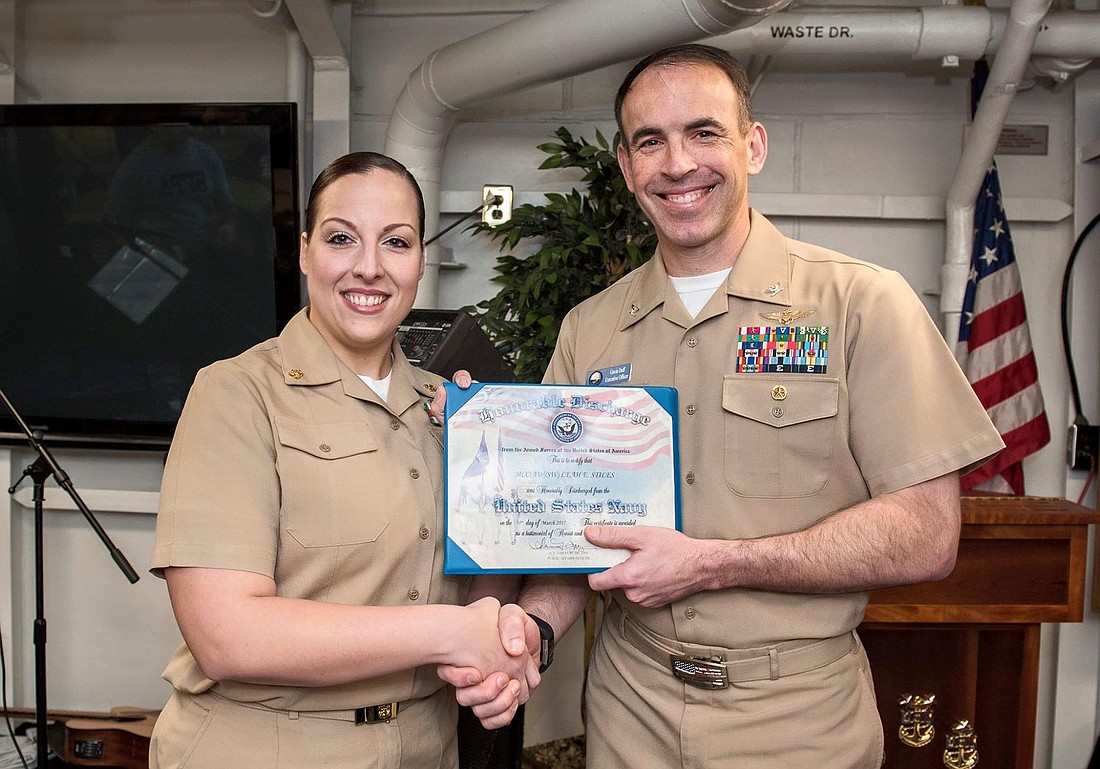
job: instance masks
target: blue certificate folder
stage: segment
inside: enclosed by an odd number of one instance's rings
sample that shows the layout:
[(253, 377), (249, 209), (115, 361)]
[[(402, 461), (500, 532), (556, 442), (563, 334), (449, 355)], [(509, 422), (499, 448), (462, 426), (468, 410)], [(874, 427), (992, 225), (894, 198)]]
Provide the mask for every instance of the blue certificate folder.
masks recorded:
[(465, 390), (447, 382), (444, 433), (444, 574), (593, 573), (625, 560), (630, 551), (594, 547), (582, 536), (585, 525), (633, 526), (646, 525), (681, 529), (678, 436), (678, 395), (675, 388), (477, 383)]

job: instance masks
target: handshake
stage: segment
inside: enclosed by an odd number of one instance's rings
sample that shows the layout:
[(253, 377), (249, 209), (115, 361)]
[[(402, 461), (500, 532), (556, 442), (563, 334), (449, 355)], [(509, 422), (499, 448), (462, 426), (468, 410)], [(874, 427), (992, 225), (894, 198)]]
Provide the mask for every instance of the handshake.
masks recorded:
[[(455, 634), (456, 642), (465, 643), (466, 649), (455, 649), (454, 663), (439, 664), (437, 671), (440, 678), (455, 687), (459, 705), (468, 706), (486, 729), (497, 729), (510, 723), (520, 705), (524, 704), (542, 679), (539, 671), (542, 640), (538, 625), (522, 608), (514, 603), (503, 605), (495, 598), (484, 597), (461, 609), (467, 624), (464, 632)], [(428, 409), (429, 416), (438, 423), (442, 421), (445, 411), (446, 391), (440, 387)], [(474, 380), (466, 370), (459, 370), (451, 377), (454, 383), (464, 389), (470, 387)]]
[(497, 729), (510, 723), (520, 705), (524, 704), (540, 682), (540, 652), (542, 641), (538, 624), (517, 604), (501, 605), (496, 598), (486, 597), (460, 608), (461, 625), (453, 635), (456, 645), (448, 663), (438, 665), (437, 672), (440, 678), (456, 688), (456, 698), (460, 705), (468, 706), (486, 729)]

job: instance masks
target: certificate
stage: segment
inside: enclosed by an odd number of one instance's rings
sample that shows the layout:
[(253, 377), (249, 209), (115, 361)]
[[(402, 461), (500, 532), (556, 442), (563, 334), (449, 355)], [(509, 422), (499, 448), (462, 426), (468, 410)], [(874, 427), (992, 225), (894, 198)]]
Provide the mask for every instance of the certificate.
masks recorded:
[(632, 526), (643, 525), (680, 528), (676, 389), (665, 387), (610, 387), (515, 384), (475, 384), (464, 390), (448, 382), (444, 432), (445, 478), (444, 504), (445, 526), (444, 574), (596, 572), (627, 559), (630, 551), (592, 546), (582, 535), (586, 525)]

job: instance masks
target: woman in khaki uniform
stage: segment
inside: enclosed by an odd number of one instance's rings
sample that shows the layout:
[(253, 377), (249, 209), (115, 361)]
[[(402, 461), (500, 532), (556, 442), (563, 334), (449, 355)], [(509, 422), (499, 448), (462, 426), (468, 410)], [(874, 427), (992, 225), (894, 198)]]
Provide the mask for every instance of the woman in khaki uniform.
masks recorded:
[(528, 654), (510, 657), (501, 646), (498, 622), (526, 618), (515, 605), (502, 608), (485, 585), (442, 574), (442, 435), (425, 410), (442, 380), (409, 364), (395, 340), (396, 329), (412, 306), (423, 267), (424, 205), (418, 184), (403, 166), (382, 154), (354, 153), (336, 160), (319, 175), (311, 190), (299, 255), (311, 305), (293, 318), (278, 337), (199, 372), (179, 422), (164, 474), (151, 571), (164, 577), (184, 640), (163, 674), (175, 689), (153, 732), (151, 767), (456, 767), (455, 695), (436, 676), (437, 664), (453, 664), (501, 677), (519, 704), (538, 675)]

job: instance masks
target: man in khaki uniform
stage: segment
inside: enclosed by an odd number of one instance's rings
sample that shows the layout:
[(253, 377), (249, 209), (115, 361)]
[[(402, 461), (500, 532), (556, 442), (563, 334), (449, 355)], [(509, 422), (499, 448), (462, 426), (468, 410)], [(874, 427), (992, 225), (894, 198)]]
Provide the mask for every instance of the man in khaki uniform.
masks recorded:
[[(583, 581), (571, 576), (528, 577), (519, 603), (562, 634), (578, 616), (591, 590), (610, 591), (611, 600), (591, 660), (587, 697), (588, 767), (701, 767), (846, 769), (881, 766), (883, 739), (866, 658), (855, 634), (871, 588), (943, 578), (954, 566), (960, 523), (958, 473), (996, 453), (1004, 446), (920, 301), (898, 273), (786, 237), (747, 203), (747, 178), (761, 171), (767, 154), (767, 132), (752, 120), (746, 73), (727, 53), (707, 46), (688, 45), (659, 52), (636, 65), (620, 89), (615, 108), (623, 140), (617, 155), (627, 183), (657, 231), (659, 247), (651, 261), (566, 315), (546, 382), (673, 386), (678, 389), (683, 532), (651, 527), (588, 527), (585, 535), (597, 545), (631, 550), (627, 561)], [(470, 690), (460, 696), (482, 716), (494, 707)]]

